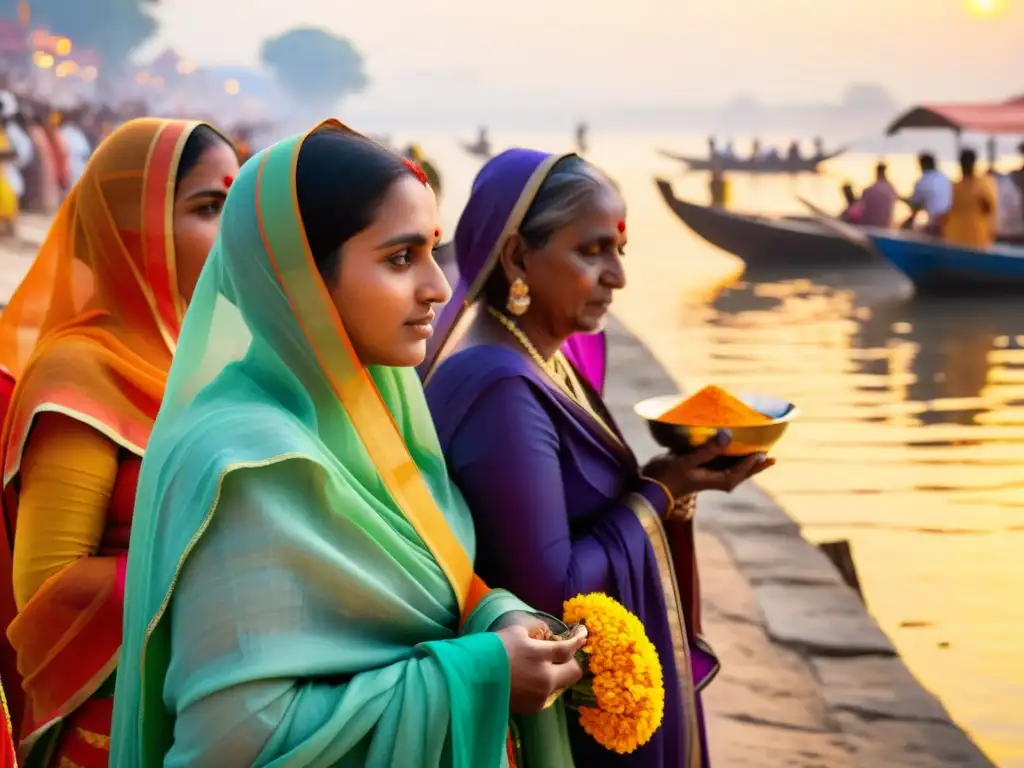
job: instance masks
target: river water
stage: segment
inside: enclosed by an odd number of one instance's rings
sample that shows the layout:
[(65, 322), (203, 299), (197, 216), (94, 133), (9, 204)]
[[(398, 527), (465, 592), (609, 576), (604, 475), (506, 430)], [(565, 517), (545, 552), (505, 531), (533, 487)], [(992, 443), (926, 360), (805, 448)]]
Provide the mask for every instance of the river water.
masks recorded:
[[(662, 202), (651, 179), (658, 174), (673, 181), (678, 196), (705, 202), (707, 176), (682, 173), (678, 165), (657, 155), (654, 146), (700, 155), (706, 147), (703, 138), (637, 134), (605, 136), (595, 133), (589, 158), (610, 173), (622, 187), (629, 209), (628, 286), (616, 300), (615, 312), (682, 384), (689, 379), (714, 381), (730, 389), (767, 392), (795, 401), (803, 412), (776, 450), (779, 463), (761, 482), (792, 514), (812, 540), (850, 538), (869, 607), (913, 671), (1001, 767), (1024, 766), (1024, 327), (1024, 300), (908, 300), (905, 280), (882, 267), (829, 275), (827, 280), (797, 279), (751, 285), (737, 280), (743, 264), (692, 234)], [(831, 163), (823, 176), (795, 178), (732, 178), (735, 210), (803, 213), (797, 194), (828, 210), (839, 210), (839, 183), (849, 179), (859, 188), (871, 180), (876, 155), (849, 155)], [(443, 218), (451, 231), (479, 163), (460, 151), (451, 136), (423, 136), (420, 141), (444, 174)], [(496, 147), (519, 145), (567, 152), (571, 132), (564, 135), (491, 135)], [(916, 176), (916, 160), (907, 154), (887, 157), (893, 182), (907, 194)]]

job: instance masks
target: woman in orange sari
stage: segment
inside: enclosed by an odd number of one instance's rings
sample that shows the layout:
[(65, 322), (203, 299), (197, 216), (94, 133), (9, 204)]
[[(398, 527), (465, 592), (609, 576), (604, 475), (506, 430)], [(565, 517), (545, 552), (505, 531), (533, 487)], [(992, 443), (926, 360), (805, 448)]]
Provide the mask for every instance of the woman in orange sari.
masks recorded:
[[(217, 233), (225, 193), (240, 168), (229, 142), (208, 126), (193, 122), (145, 119), (128, 122), (112, 134), (99, 148), (56, 217), (35, 262), (0, 318), (0, 362), (17, 380), (0, 438), (6, 535), (13, 542), (12, 579), (16, 616), (7, 631), (22, 681), (23, 709), (12, 701), (20, 757), (27, 766), (107, 766), (114, 676), (121, 639), (124, 572), (139, 464), (160, 405), (183, 314)], [(15, 686), (10, 669), (3, 669), (8, 695)]]

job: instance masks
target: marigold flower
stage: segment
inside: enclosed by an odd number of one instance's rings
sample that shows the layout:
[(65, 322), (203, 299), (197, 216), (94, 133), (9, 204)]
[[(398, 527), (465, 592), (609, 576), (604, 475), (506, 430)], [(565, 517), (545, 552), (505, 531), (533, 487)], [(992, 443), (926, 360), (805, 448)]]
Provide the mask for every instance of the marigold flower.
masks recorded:
[(638, 618), (609, 596), (600, 592), (575, 596), (563, 604), (565, 624), (583, 623), (588, 631), (587, 644), (582, 648), (585, 676), (571, 691), (569, 702), (579, 710), (581, 727), (606, 749), (627, 755), (649, 741), (663, 720), (665, 692), (662, 667), (656, 650)]

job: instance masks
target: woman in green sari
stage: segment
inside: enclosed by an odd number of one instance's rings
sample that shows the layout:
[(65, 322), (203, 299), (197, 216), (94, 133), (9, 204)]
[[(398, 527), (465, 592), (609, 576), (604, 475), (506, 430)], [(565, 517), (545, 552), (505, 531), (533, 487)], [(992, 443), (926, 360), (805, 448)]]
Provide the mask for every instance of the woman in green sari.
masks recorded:
[(581, 675), (573, 655), (586, 638), (550, 642), (528, 636), (540, 619), (509, 593), (489, 590), (473, 575), (474, 538), (470, 513), (449, 478), (414, 366), (423, 360), (435, 304), (448, 300), (448, 287), (431, 254), (439, 239), (436, 204), (421, 170), (333, 121), (262, 152), (246, 164), (227, 198), (220, 235), (201, 276), (182, 329), (164, 399), (142, 467), (128, 562), (123, 643), (116, 689), (111, 765), (117, 768), (168, 766), (442, 766), (484, 768), (505, 765), (509, 715), (530, 712), (522, 727), (527, 766), (571, 766), (560, 706), (544, 706)]

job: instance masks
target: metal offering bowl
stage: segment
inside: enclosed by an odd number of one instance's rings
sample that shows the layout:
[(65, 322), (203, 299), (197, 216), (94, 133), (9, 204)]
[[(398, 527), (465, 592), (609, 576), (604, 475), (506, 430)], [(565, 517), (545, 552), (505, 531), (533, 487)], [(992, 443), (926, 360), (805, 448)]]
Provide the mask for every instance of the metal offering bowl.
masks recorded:
[(722, 429), (727, 429), (731, 432), (732, 440), (723, 455), (709, 462), (708, 466), (715, 469), (724, 469), (735, 465), (752, 453), (767, 453), (781, 437), (800, 411), (793, 403), (769, 395), (749, 394), (735, 395), (744, 404), (772, 419), (770, 423), (752, 426), (687, 426), (658, 421), (659, 417), (679, 402), (682, 395), (664, 395), (646, 399), (634, 405), (634, 412), (647, 422), (652, 436), (657, 444), (675, 453), (686, 453), (710, 440)]

